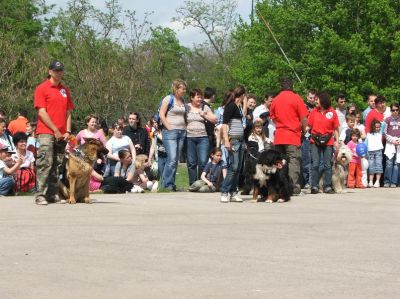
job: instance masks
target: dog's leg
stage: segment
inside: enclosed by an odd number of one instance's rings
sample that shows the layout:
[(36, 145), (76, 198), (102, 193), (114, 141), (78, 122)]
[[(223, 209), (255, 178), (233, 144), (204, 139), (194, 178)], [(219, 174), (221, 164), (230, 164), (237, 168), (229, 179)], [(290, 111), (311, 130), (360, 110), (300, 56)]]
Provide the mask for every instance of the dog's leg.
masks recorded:
[(259, 187), (258, 186), (254, 186), (253, 195), (252, 202), (257, 202), (258, 200), (259, 191)]
[(69, 175), (70, 189), (70, 195), (68, 201), (71, 204), (76, 204), (75, 191), (76, 181), (76, 177), (70, 176)]
[(87, 182), (83, 188), (84, 188), (85, 192), (84, 202), (87, 204), (91, 204), (92, 202), (92, 201), (89, 196), (89, 181), (87, 181)]

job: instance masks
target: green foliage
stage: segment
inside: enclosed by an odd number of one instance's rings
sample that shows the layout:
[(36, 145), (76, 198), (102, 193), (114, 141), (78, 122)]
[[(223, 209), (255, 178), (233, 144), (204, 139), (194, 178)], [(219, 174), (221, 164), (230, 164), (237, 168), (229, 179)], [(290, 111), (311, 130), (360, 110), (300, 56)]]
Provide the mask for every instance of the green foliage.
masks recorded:
[[(327, 91), (334, 95), (343, 91), (350, 100), (356, 102), (359, 106), (363, 106), (362, 100), (371, 92), (383, 93), (391, 100), (397, 100), (400, 90), (396, 85), (399, 75), (399, 20), (400, 2), (387, 0), (361, 1), (315, 0), (281, 1), (261, 1), (257, 6), (257, 11), (269, 24), (303, 82), (297, 85), (297, 89), (303, 93), (308, 87)], [(241, 23), (235, 33), (236, 49), (240, 52), (238, 61), (231, 67), (233, 77), (238, 81), (248, 86), (250, 90), (259, 94), (276, 89), (280, 78), (289, 76), (296, 78), (283, 57), (261, 18), (257, 16), (251, 25)]]

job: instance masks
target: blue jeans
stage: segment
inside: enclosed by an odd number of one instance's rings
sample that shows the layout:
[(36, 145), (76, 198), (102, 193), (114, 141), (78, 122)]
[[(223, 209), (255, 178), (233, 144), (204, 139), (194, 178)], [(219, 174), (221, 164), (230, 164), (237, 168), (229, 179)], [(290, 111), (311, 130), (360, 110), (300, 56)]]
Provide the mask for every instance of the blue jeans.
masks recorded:
[(399, 184), (399, 175), (398, 177), (399, 171), (399, 165), (400, 164), (396, 163), (396, 153), (393, 158), (392, 156), (392, 159), (386, 159), (386, 167), (384, 177), (384, 184), (388, 184), (395, 185), (395, 186)]
[(243, 159), (244, 147), (243, 141), (239, 140), (231, 140), (231, 149), (229, 152), (223, 145), (222, 148), (224, 152), (225, 150), (226, 156), (227, 170), (227, 174), (224, 180), (220, 189), (222, 193), (233, 193), (237, 191), (238, 181)]
[(310, 177), (311, 159), (310, 142), (309, 138), (304, 137), (302, 141), (301, 149), (302, 155), (302, 173), (303, 183), (304, 185), (309, 184), (310, 184)]
[(162, 132), (163, 139), (163, 143), (167, 153), (167, 160), (163, 171), (162, 178), (162, 184), (164, 188), (175, 188), (175, 178), (180, 154), (182, 150), (186, 136), (186, 131), (177, 129), (167, 130), (164, 129)]
[(187, 163), (189, 179), (189, 185), (193, 184), (196, 180), (200, 179), (201, 174), (208, 161), (209, 155), (209, 148), (210, 146), (208, 136), (203, 137), (187, 137)]
[(368, 170), (369, 174), (379, 174), (383, 173), (383, 168), (382, 161), (383, 159), (382, 150), (378, 150), (374, 151), (368, 151), (368, 158), (369, 166)]
[(323, 167), (322, 171), (324, 174), (324, 189), (330, 188), (332, 184), (332, 166), (331, 162), (333, 153), (333, 146), (325, 146), (319, 147), (314, 144), (311, 144), (311, 155), (312, 163), (311, 184), (312, 188), (319, 189), (319, 178), (321, 174), (320, 165), (322, 161)]
[(6, 176), (8, 177), (1, 178), (0, 181), (0, 195), (2, 195), (6, 196), (13, 187), (14, 185), (14, 181), (12, 177), (10, 176)]
[(166, 162), (167, 162), (167, 157), (162, 157), (158, 156), (158, 179), (162, 177)]

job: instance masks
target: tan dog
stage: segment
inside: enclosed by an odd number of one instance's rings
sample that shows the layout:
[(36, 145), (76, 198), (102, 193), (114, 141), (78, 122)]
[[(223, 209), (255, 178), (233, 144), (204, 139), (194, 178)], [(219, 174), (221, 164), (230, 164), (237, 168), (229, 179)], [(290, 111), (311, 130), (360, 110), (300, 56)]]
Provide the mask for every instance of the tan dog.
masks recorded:
[(100, 152), (104, 149), (103, 145), (99, 140), (92, 138), (85, 138), (85, 142), (80, 149), (70, 153), (66, 165), (65, 179), (68, 178), (68, 182), (64, 181), (60, 181), (60, 193), (70, 204), (74, 204), (78, 201), (83, 201), (88, 204), (92, 202), (89, 196), (89, 186), (90, 176), (93, 169), (93, 166), (97, 159)]

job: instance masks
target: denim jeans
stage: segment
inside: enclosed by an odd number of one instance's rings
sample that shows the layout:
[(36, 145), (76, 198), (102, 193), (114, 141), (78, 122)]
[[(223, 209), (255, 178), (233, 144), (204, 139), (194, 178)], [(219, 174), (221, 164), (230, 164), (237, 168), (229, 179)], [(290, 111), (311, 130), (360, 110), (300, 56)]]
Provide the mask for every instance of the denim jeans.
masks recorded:
[(323, 161), (323, 167), (322, 171), (324, 174), (324, 179), (323, 183), (324, 185), (324, 189), (330, 188), (332, 184), (332, 166), (331, 162), (333, 153), (333, 146), (325, 146), (319, 147), (314, 144), (311, 144), (311, 155), (312, 163), (311, 184), (312, 188), (316, 188), (319, 189), (319, 178), (321, 174), (320, 165)]
[(162, 157), (158, 156), (158, 179), (160, 179), (162, 177), (166, 162), (167, 162), (167, 157)]
[(303, 137), (301, 148), (302, 156), (302, 173), (303, 183), (304, 185), (309, 184), (310, 184), (310, 175), (311, 161), (311, 157), (310, 142), (309, 138)]
[(399, 175), (398, 177), (399, 171), (399, 165), (400, 164), (396, 163), (396, 154), (390, 159), (386, 158), (386, 167), (384, 177), (384, 184), (395, 185), (395, 186), (399, 184)]
[(229, 152), (223, 145), (222, 148), (226, 155), (227, 170), (227, 174), (224, 180), (220, 189), (222, 193), (233, 193), (237, 191), (238, 182), (240, 171), (242, 164), (244, 150), (244, 146), (243, 141), (239, 140), (231, 140), (231, 149)]
[(6, 196), (13, 187), (14, 185), (14, 181), (12, 177), (11, 176), (7, 176), (5, 177), (0, 179), (0, 195), (2, 195)]
[(368, 170), (369, 174), (379, 174), (383, 173), (383, 169), (382, 162), (383, 159), (382, 150), (378, 150), (374, 151), (368, 151), (368, 158), (369, 166)]
[(167, 160), (163, 171), (162, 178), (162, 184), (164, 188), (175, 188), (175, 177), (180, 155), (183, 147), (186, 136), (186, 131), (177, 129), (167, 130), (164, 129), (162, 132), (163, 139), (163, 143), (167, 153)]
[(187, 163), (189, 179), (189, 185), (193, 184), (196, 180), (200, 179), (201, 174), (208, 161), (209, 157), (209, 139), (206, 135), (205, 137), (187, 137)]

